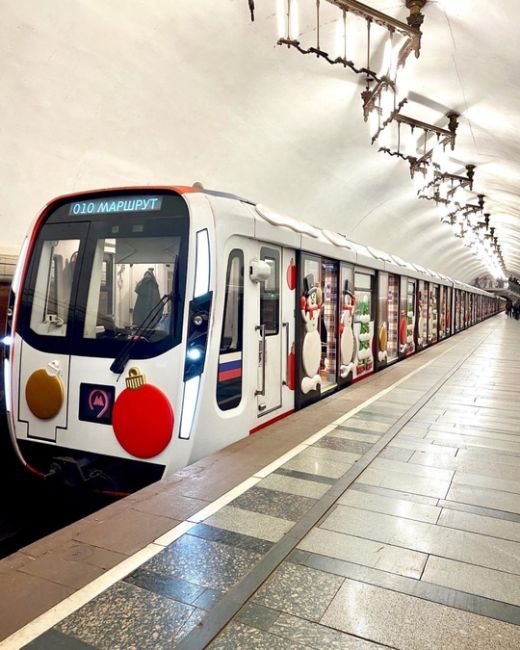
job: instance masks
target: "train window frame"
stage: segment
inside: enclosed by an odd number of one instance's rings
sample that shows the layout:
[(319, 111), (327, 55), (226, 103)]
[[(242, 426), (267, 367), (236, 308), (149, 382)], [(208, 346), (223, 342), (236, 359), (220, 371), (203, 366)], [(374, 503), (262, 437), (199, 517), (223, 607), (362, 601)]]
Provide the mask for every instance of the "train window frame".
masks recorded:
[[(230, 252), (228, 257), (222, 315), (222, 322), (217, 373), (216, 390), (216, 399), (218, 407), (221, 411), (227, 411), (237, 408), (242, 401), (243, 387), (242, 375), (243, 353), (244, 291), (244, 281), (245, 267), (243, 250), (234, 247)], [(227, 336), (226, 326), (230, 312), (234, 314), (229, 323), (237, 322), (236, 341), (235, 346), (223, 345), (223, 341), (233, 337)], [(235, 267), (237, 267), (237, 278), (232, 276)], [(238, 290), (231, 291), (231, 287)]]
[[(136, 318), (138, 303), (145, 315), (144, 320), (148, 319), (148, 314), (160, 301), (162, 296), (173, 294), (175, 285), (175, 272), (183, 239), (178, 235), (145, 236), (137, 229), (130, 236), (108, 233), (97, 238), (90, 267), (90, 277), (83, 324), (83, 339), (89, 340), (121, 336), (118, 332), (128, 331), (127, 341), (133, 331), (141, 327), (144, 318)], [(171, 335), (176, 313), (168, 301), (163, 306), (141, 334), (150, 342), (156, 342)], [(146, 242), (148, 251), (152, 248), (159, 259), (136, 262), (128, 262), (124, 255), (119, 261), (116, 256), (121, 256), (120, 246), (130, 248), (133, 254), (138, 257), (144, 253), (140, 250), (140, 241)], [(108, 310), (105, 314), (101, 309), (101, 296), (104, 284), (104, 271), (107, 258), (111, 258), (105, 267), (112, 272), (111, 285), (109, 293), (112, 303), (109, 307), (117, 313)], [(125, 295), (123, 273), (126, 277), (128, 305), (126, 314), (123, 306)], [(141, 292), (138, 287), (144, 282), (144, 287)], [(173, 268), (173, 276), (168, 272)], [(166, 258), (166, 252), (172, 255)], [(139, 275), (135, 276), (136, 267)]]
[[(33, 249), (27, 273), (21, 295), (21, 317), (18, 321), (18, 330), (26, 341), (37, 349), (55, 353), (67, 352), (70, 344), (74, 329), (73, 316), (80, 275), (80, 269), (78, 263), (88, 232), (88, 224), (84, 222), (63, 224), (44, 224), (40, 230)], [(77, 242), (68, 299), (64, 312), (64, 322), (60, 324), (58, 319), (52, 327), (53, 318), (49, 320), (46, 332), (43, 328), (35, 328), (35, 318), (39, 318), (42, 323), (47, 320), (45, 314), (49, 304), (49, 294), (51, 290), (51, 275), (54, 262), (54, 251), (56, 247), (52, 242), (64, 242), (73, 241)], [(37, 312), (34, 298), (37, 291), (43, 287), (44, 291), (44, 303)], [(42, 270), (42, 261), (46, 246), (48, 250), (48, 262)]]
[[(36, 335), (43, 336), (66, 338), (69, 325), (75, 266), (72, 269), (69, 285), (62, 296), (62, 289), (65, 285), (65, 276), (70, 274), (69, 268), (74, 264), (80, 242), (79, 238), (60, 238), (59, 240), (45, 239), (40, 249), (35, 279), (34, 292), (30, 316), (30, 328)], [(71, 244), (73, 249), (70, 258), (65, 259), (61, 247), (67, 243)], [(37, 294), (41, 294), (40, 299), (37, 299)]]

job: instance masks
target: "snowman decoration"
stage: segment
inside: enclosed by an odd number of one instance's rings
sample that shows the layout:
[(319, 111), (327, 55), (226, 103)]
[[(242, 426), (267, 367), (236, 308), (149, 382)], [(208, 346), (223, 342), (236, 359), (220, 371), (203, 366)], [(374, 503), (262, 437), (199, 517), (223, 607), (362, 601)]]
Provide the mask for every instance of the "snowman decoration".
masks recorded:
[(345, 379), (349, 374), (353, 373), (354, 367), (353, 357), (355, 348), (354, 344), (353, 321), (353, 312), (356, 302), (355, 296), (349, 291), (347, 286), (344, 288), (342, 310), (340, 321), (340, 357), (341, 361), (340, 366), (340, 376)]
[(314, 285), (314, 276), (310, 274), (304, 278), (304, 294), (300, 298), (300, 310), (305, 326), (305, 332), (302, 349), (302, 363), (305, 374), (301, 383), (301, 387), (302, 393), (306, 394), (312, 390), (316, 390), (321, 384), (321, 378), (319, 372), (321, 357), (321, 340), (318, 328), (318, 324), (321, 310), (322, 300), (322, 289)]
[(383, 363), (387, 361), (388, 353), (387, 351), (388, 339), (387, 323), (384, 321), (381, 326), (379, 330), (378, 337), (378, 362)]

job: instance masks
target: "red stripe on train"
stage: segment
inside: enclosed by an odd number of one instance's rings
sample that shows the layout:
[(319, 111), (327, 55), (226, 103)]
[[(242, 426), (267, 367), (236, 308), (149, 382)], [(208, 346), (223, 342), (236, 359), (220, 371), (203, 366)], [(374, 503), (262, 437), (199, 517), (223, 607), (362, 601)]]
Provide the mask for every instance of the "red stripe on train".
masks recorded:
[(240, 368), (235, 368), (237, 369), (232, 369), (219, 372), (218, 377), (218, 381), (220, 382), (236, 378), (241, 377), (242, 373), (242, 369)]
[(264, 428), (274, 423), (287, 417), (295, 412), (295, 408), (288, 411), (273, 418), (254, 428), (250, 430), (249, 435), (251, 435)]

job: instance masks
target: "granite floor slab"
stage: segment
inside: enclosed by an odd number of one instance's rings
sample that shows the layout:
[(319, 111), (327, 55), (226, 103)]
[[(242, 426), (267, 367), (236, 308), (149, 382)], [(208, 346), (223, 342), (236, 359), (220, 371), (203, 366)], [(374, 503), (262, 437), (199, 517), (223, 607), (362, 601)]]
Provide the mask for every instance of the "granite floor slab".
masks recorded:
[(482, 596), (502, 602), (520, 606), (520, 580), (519, 576), (478, 566), (434, 556), (430, 556), (426, 564), (422, 578), (423, 581), (445, 586), (461, 591)]
[(132, 647), (144, 650), (162, 650), (170, 649), (174, 643), (195, 626), (205, 614), (203, 610), (158, 595), (125, 582), (119, 582), (66, 619), (56, 627), (58, 631), (86, 642), (102, 650), (115, 650)]
[(280, 492), (284, 492), (314, 499), (318, 499), (326, 493), (330, 489), (329, 485), (310, 480), (305, 480), (300, 478), (273, 473), (258, 483), (258, 487), (265, 489), (275, 490)]
[(459, 529), (508, 540), (520, 542), (520, 522), (515, 522), (477, 514), (444, 508), (439, 517), (438, 524), (448, 527)]
[(272, 634), (283, 638), (290, 642), (298, 642), (304, 644), (308, 648), (312, 648), (318, 650), (346, 650), (384, 650), (383, 646), (346, 634), (304, 619), (289, 615), (290, 614), (281, 613), (273, 624), (269, 630)]
[(445, 498), (450, 487), (450, 481), (430, 478), (407, 474), (402, 474), (385, 470), (373, 469), (370, 467), (363, 472), (358, 480), (362, 483), (396, 490), (412, 492), (421, 495), (437, 498)]
[(225, 506), (216, 513), (205, 520), (205, 523), (211, 526), (224, 529), (274, 542), (279, 541), (288, 530), (294, 525), (294, 521), (285, 520), (279, 517), (253, 512), (236, 507), (230, 506)]
[(313, 528), (298, 545), (298, 549), (342, 560), (356, 563), (394, 573), (419, 579), (424, 568), (427, 557), (425, 554), (372, 540), (350, 535), (345, 532), (335, 532), (330, 529)]
[(222, 590), (228, 589), (238, 581), (262, 556), (258, 553), (249, 551), (222, 543), (207, 540), (191, 535), (184, 535), (143, 565), (142, 570), (186, 581), (207, 588)]
[(517, 650), (520, 645), (520, 627), (462, 611), (377, 587), (346, 579), (336, 596), (319, 622), (332, 628), (401, 650)]
[(452, 486), (449, 491), (446, 500), (451, 500), (459, 502), (502, 510), (514, 513), (520, 513), (520, 495), (491, 489), (479, 488), (458, 484)]
[(320, 525), (326, 530), (348, 534), (416, 551), (422, 553), (431, 554), (520, 575), (520, 544), (506, 540), (501, 540), (487, 536), (434, 525), (384, 514), (360, 510), (339, 505)]
[(441, 509), (435, 506), (420, 504), (406, 500), (375, 494), (370, 494), (361, 492), (354, 490), (347, 490), (338, 501), (339, 504), (355, 508), (399, 516), (400, 517), (431, 523), (436, 523), (441, 513)]
[(252, 602), (311, 621), (319, 621), (344, 581), (343, 578), (313, 569), (290, 563), (282, 563), (265, 584), (257, 593)]
[(288, 521), (295, 521), (301, 518), (315, 503), (315, 499), (272, 489), (266, 489), (258, 485), (251, 488), (235, 499), (230, 503), (230, 507), (237, 508), (244, 510), (269, 516)]

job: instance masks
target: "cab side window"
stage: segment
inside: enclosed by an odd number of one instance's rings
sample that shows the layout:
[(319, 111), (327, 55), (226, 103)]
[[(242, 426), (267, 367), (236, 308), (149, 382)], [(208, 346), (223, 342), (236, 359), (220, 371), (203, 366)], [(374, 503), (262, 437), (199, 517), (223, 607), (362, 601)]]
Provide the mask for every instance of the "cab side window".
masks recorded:
[(220, 346), (217, 385), (217, 402), (220, 410), (229, 410), (237, 407), (240, 403), (242, 395), (242, 360), (243, 338), (243, 308), (244, 286), (244, 259), (243, 252), (238, 249), (233, 249), (230, 254), (227, 267), (222, 332)]

